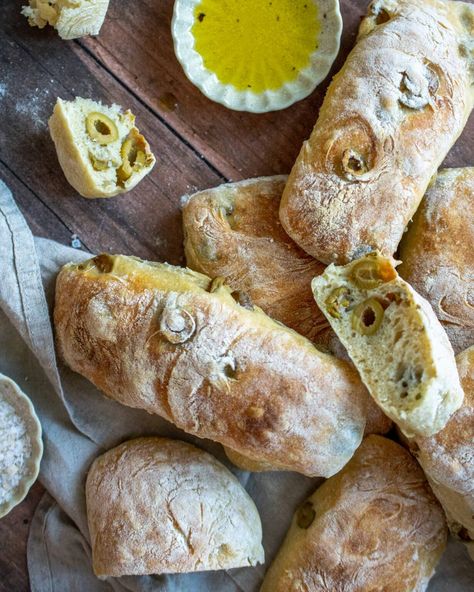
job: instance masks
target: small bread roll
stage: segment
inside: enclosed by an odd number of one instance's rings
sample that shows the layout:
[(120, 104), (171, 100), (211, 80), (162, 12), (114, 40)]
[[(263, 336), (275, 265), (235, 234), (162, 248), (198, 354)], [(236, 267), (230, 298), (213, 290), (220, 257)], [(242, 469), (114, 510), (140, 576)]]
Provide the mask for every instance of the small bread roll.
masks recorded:
[(351, 460), (342, 471), (325, 482), (297, 511), (281, 548), (265, 577), (261, 592), (370, 592), (424, 592), (446, 544), (447, 530), (442, 510), (432, 493), (422, 471), (408, 452), (393, 441), (374, 435), (365, 439)]
[(400, 248), (400, 256), (402, 262), (398, 272), (422, 296), (428, 300), (447, 333), (455, 352), (458, 353), (474, 344), (474, 218), (472, 214), (474, 210), (474, 167), (469, 168), (447, 169), (440, 171), (425, 195), (402, 241)]
[(458, 369), (465, 395), (463, 406), (456, 412), (442, 431), (430, 438), (416, 438), (411, 446), (428, 479), (435, 494), (445, 510), (450, 528), (453, 534), (464, 541), (472, 558), (474, 559), (474, 346), (457, 356)]
[(311, 280), (325, 269), (325, 265), (318, 262), (301, 250), (284, 232), (278, 219), (278, 208), (287, 177), (282, 176), (256, 178), (236, 183), (225, 184), (183, 198), (183, 222), (186, 262), (190, 268), (205, 274), (212, 278), (222, 276), (233, 290), (239, 290), (247, 293), (253, 303), (260, 307), (268, 315), (317, 343), (321, 333), (329, 332), (334, 335), (327, 321), (315, 303), (311, 290)]
[(310, 341), (266, 316), (258, 309), (238, 304), (228, 287), (196, 272), (163, 264), (145, 262), (135, 258), (103, 254), (78, 265), (70, 264), (63, 267), (57, 279), (54, 319), (59, 354), (70, 367), (90, 380), (108, 396), (126, 405), (160, 415), (188, 433), (216, 441), (246, 457), (285, 470), (294, 470), (310, 476), (330, 476), (344, 466), (361, 442), (366, 423), (369, 395), (351, 364), (317, 350)]
[(91, 541), (94, 573), (99, 577), (190, 572), (223, 569), (255, 565), (264, 561), (261, 520), (253, 501), (235, 477), (211, 455), (187, 443), (163, 438), (151, 437), (127, 441), (97, 458), (91, 466), (86, 483), (87, 516)]
[(29, 25), (43, 28), (48, 24), (52, 26), (57, 30), (60, 37), (66, 40), (74, 39), (87, 35), (98, 35), (108, 9), (109, 0), (29, 0), (29, 6), (23, 6), (21, 13), (28, 18)]
[(135, 117), (128, 109), (124, 114), (118, 105), (106, 106), (99, 102), (77, 97), (74, 101), (65, 101), (58, 98), (49, 122), (50, 133), (55, 145), (59, 162), (68, 182), (85, 198), (111, 197), (131, 190), (145, 176), (150, 172), (155, 163), (155, 159), (146, 140), (134, 124)]
[(379, 250), (386, 255), (394, 254), (407, 224), (415, 212), (433, 175), (462, 131), (474, 104), (472, 40), (474, 33), (474, 7), (468, 3), (439, 0), (375, 0), (369, 4), (367, 17), (362, 21), (357, 42), (340, 71), (329, 86), (314, 129), (309, 139), (303, 146), (289, 177), (281, 202), (280, 216), (284, 229), (304, 250), (322, 262), (345, 263), (369, 251)]
[(398, 276), (393, 261), (374, 252), (345, 266), (330, 265), (323, 274), (312, 281), (315, 299), (348, 352), (370, 393), (388, 416), (395, 421), (407, 436), (417, 435), (430, 436), (443, 429), (452, 414), (462, 405), (463, 396), (453, 351), (446, 334), (428, 302), (416, 293), (410, 285)]

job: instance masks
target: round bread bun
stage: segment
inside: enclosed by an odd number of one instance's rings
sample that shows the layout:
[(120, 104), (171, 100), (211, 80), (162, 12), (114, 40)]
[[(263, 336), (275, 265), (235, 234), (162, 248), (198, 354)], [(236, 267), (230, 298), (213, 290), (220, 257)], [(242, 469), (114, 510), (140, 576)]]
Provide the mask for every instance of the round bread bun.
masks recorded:
[(87, 514), (92, 547), (93, 569), (98, 577), (189, 572), (224, 569), (253, 565), (264, 561), (264, 552), (261, 544), (262, 532), (260, 517), (252, 500), (236, 478), (210, 454), (184, 442), (155, 437), (128, 440), (97, 458), (92, 465), (87, 478), (86, 489)]

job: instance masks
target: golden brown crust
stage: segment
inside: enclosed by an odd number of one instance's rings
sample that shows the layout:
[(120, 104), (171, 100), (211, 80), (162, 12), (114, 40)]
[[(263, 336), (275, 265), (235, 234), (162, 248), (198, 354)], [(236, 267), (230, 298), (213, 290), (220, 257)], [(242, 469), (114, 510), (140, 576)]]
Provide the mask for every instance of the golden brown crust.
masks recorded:
[(236, 303), (227, 287), (214, 285), (206, 276), (164, 264), (152, 264), (128, 257), (103, 255), (82, 264), (65, 266), (58, 276), (54, 319), (59, 353), (69, 366), (89, 379), (109, 396), (124, 404), (159, 414), (187, 432), (216, 441), (254, 460), (267, 462), (273, 466), (313, 475), (330, 476), (344, 465), (360, 443), (365, 425), (368, 394), (355, 370), (346, 362), (320, 352), (305, 338), (273, 321), (258, 309), (248, 310)]
[(261, 592), (378, 592), (423, 592), (446, 545), (447, 530), (442, 510), (433, 495), (421, 470), (409, 453), (396, 443), (379, 436), (369, 436), (363, 442), (351, 460), (342, 471), (324, 483), (296, 513), (284, 543), (266, 575)]
[(232, 289), (246, 292), (254, 303), (270, 316), (315, 342), (318, 342), (318, 335), (329, 328), (329, 324), (318, 308), (313, 298), (310, 285), (313, 278), (324, 270), (325, 266), (308, 255), (294, 243), (282, 229), (278, 216), (278, 209), (287, 176), (258, 178), (224, 185), (189, 196), (183, 207), (183, 221), (186, 260), (188, 267), (214, 278), (222, 275)]
[(92, 550), (94, 572), (99, 577), (187, 572), (248, 566), (263, 562), (262, 532), (259, 514), (252, 500), (235, 477), (211, 455), (187, 443), (163, 438), (140, 438), (127, 441), (97, 458), (91, 466), (86, 483), (87, 514)]
[(452, 532), (465, 542), (474, 558), (474, 346), (457, 356), (457, 364), (462, 386), (465, 394), (463, 405), (453, 416), (443, 430), (429, 438), (417, 438), (411, 445), (416, 456), (430, 481), (434, 492), (445, 509)]
[(418, 209), (401, 243), (400, 256), (403, 262), (399, 269), (400, 275), (410, 283), (418, 293), (428, 300), (447, 333), (455, 352), (459, 353), (474, 343), (474, 222), (472, 214), (474, 210), (474, 167), (469, 168), (447, 169), (441, 171), (429, 188)]
[(306, 251), (320, 261), (346, 263), (366, 250), (377, 249), (388, 255), (393, 254), (433, 175), (464, 127), (474, 102), (474, 87), (472, 83), (472, 55), (468, 47), (474, 30), (474, 10), (467, 3), (432, 0), (376, 0), (370, 4), (368, 15), (361, 25), (358, 42), (328, 89), (318, 120), (310, 138), (303, 146), (291, 173), (281, 201), (280, 218), (287, 233)]

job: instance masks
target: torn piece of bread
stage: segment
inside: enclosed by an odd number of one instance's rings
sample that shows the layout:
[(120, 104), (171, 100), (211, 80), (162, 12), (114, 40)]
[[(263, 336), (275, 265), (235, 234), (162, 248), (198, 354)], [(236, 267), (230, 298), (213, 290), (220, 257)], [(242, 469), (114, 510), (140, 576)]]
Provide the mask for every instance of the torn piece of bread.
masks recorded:
[(456, 359), (461, 382), (465, 395), (463, 405), (451, 418), (444, 429), (434, 436), (424, 438), (418, 437), (409, 444), (423, 469), (435, 494), (445, 510), (451, 532), (465, 543), (473, 560), (474, 558), (474, 345), (472, 347), (458, 355)]
[(456, 354), (474, 345), (474, 167), (442, 169), (432, 182), (402, 240), (400, 247), (400, 256), (402, 263), (398, 270), (401, 276), (410, 283), (419, 294), (428, 300), (447, 333)]
[(60, 37), (66, 40), (73, 39), (88, 35), (98, 35), (108, 10), (109, 0), (29, 0), (29, 5), (22, 7), (21, 13), (28, 18), (29, 25), (43, 28), (47, 25), (51, 25), (57, 30)]
[(55, 145), (59, 162), (68, 182), (83, 196), (89, 198), (111, 197), (131, 190), (154, 166), (155, 160), (148, 143), (135, 125), (135, 116), (128, 110), (123, 113), (120, 106), (114, 104), (110, 106), (88, 99), (78, 97), (73, 101), (65, 101), (58, 98), (49, 122), (50, 133)]
[(408, 223), (415, 212), (433, 175), (462, 131), (474, 104), (474, 56), (471, 48), (474, 31), (474, 7), (468, 3), (439, 0), (375, 0), (369, 4), (367, 17), (362, 21), (357, 42), (340, 71), (330, 84), (312, 134), (304, 144), (292, 170), (281, 201), (280, 218), (287, 233), (307, 252), (320, 261), (345, 263), (369, 251), (378, 249), (387, 256), (394, 253)]
[(86, 489), (87, 516), (91, 541), (94, 573), (100, 577), (188, 572), (225, 569), (255, 565), (264, 561), (261, 521), (255, 504), (234, 475), (211, 455), (185, 442), (155, 437), (129, 440), (103, 454), (94, 461), (87, 476)]
[(395, 442), (378, 436), (369, 436), (364, 441), (344, 469), (321, 485), (296, 511), (284, 542), (266, 575), (260, 592), (424, 592), (446, 545), (447, 529), (442, 509), (433, 495), (421, 469), (408, 452)]
[(126, 405), (160, 415), (188, 433), (216, 441), (255, 461), (264, 462), (280, 469), (297, 471), (310, 476), (330, 476), (344, 466), (361, 442), (366, 422), (369, 395), (352, 365), (320, 351), (308, 340), (266, 316), (259, 308), (238, 304), (228, 287), (196, 272), (164, 264), (146, 262), (135, 258), (103, 254), (78, 265), (69, 264), (63, 267), (57, 278), (54, 317), (58, 353), (69, 366), (90, 380), (108, 396)]
[(315, 299), (345, 347), (371, 394), (387, 415), (396, 422), (406, 435), (433, 435), (444, 427), (452, 414), (462, 405), (463, 396), (453, 351), (445, 332), (427, 301), (417, 294), (396, 272), (393, 260), (374, 252), (345, 266), (330, 265), (323, 274), (312, 281)]

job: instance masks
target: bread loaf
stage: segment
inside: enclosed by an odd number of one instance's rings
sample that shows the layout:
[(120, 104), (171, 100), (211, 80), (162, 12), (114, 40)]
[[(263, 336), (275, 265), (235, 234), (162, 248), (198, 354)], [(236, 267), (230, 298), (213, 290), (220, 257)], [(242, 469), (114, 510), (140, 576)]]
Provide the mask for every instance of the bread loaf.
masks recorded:
[(425, 195), (400, 245), (400, 256), (402, 263), (398, 272), (422, 296), (428, 300), (447, 333), (456, 354), (474, 344), (474, 219), (472, 213), (474, 209), (474, 167), (469, 168), (447, 169), (440, 171)]
[(284, 229), (304, 250), (322, 262), (345, 263), (375, 248), (387, 255), (393, 254), (432, 177), (462, 130), (472, 109), (474, 101), (472, 37), (474, 33), (474, 7), (467, 3), (438, 0), (375, 0), (369, 5), (368, 14), (361, 24), (357, 43), (328, 89), (318, 120), (309, 140), (305, 142), (292, 170), (281, 201), (280, 216)]
[(408, 452), (394, 442), (379, 436), (368, 436), (363, 442), (351, 460), (342, 471), (325, 482), (296, 512), (282, 547), (266, 575), (260, 592), (370, 592), (424, 592), (446, 544), (447, 530), (442, 510), (434, 497), (420, 468)]
[(54, 320), (59, 354), (69, 366), (89, 379), (108, 396), (124, 404), (160, 415), (188, 433), (216, 441), (253, 460), (310, 475), (328, 476), (338, 471), (349, 459), (361, 441), (366, 421), (368, 393), (350, 364), (319, 351), (305, 338), (269, 318), (257, 308), (249, 310), (237, 303), (227, 287), (201, 274), (163, 264), (144, 262), (131, 257), (102, 255), (78, 265), (66, 265), (57, 278)]
[(464, 541), (472, 558), (474, 559), (474, 346), (457, 356), (458, 369), (465, 395), (463, 406), (453, 416), (442, 431), (431, 437), (422, 438), (418, 437), (410, 444), (427, 477), (436, 496), (445, 510), (452, 533)]
[(55, 145), (59, 162), (68, 181), (82, 196), (90, 198), (109, 197), (131, 190), (145, 176), (150, 172), (156, 162), (147, 142), (134, 124), (135, 116), (129, 111), (123, 113), (118, 105), (107, 106), (91, 100), (77, 97), (74, 101), (66, 101), (58, 99), (49, 122), (50, 133)]
[(27, 17), (30, 25), (42, 28), (49, 24), (57, 30), (60, 37), (66, 40), (74, 39), (87, 35), (98, 35), (107, 12), (109, 0), (29, 0), (29, 5), (22, 8), (22, 14)]
[(212, 278), (222, 276), (233, 290), (245, 292), (265, 313), (313, 341), (318, 342), (318, 337), (329, 332), (334, 335), (327, 321), (316, 305), (311, 290), (311, 280), (322, 272), (325, 266), (306, 254), (284, 232), (278, 219), (278, 209), (287, 176), (257, 178), (223, 185), (183, 198), (183, 222), (186, 262), (190, 268), (205, 274)]
[(264, 562), (264, 553), (261, 542), (262, 530), (259, 514), (252, 500), (236, 478), (211, 455), (187, 443), (162, 438), (150, 437), (127, 441), (97, 458), (91, 466), (86, 483), (87, 516), (91, 540), (94, 573), (99, 577), (189, 572), (232, 568), (253, 565)]
[(387, 415), (396, 422), (406, 435), (432, 435), (444, 427), (452, 414), (462, 405), (463, 396), (453, 351), (446, 334), (429, 304), (398, 276), (393, 261), (374, 252), (345, 266), (330, 265), (322, 275), (314, 279), (312, 285), (316, 301), (345, 347), (371, 394)]

